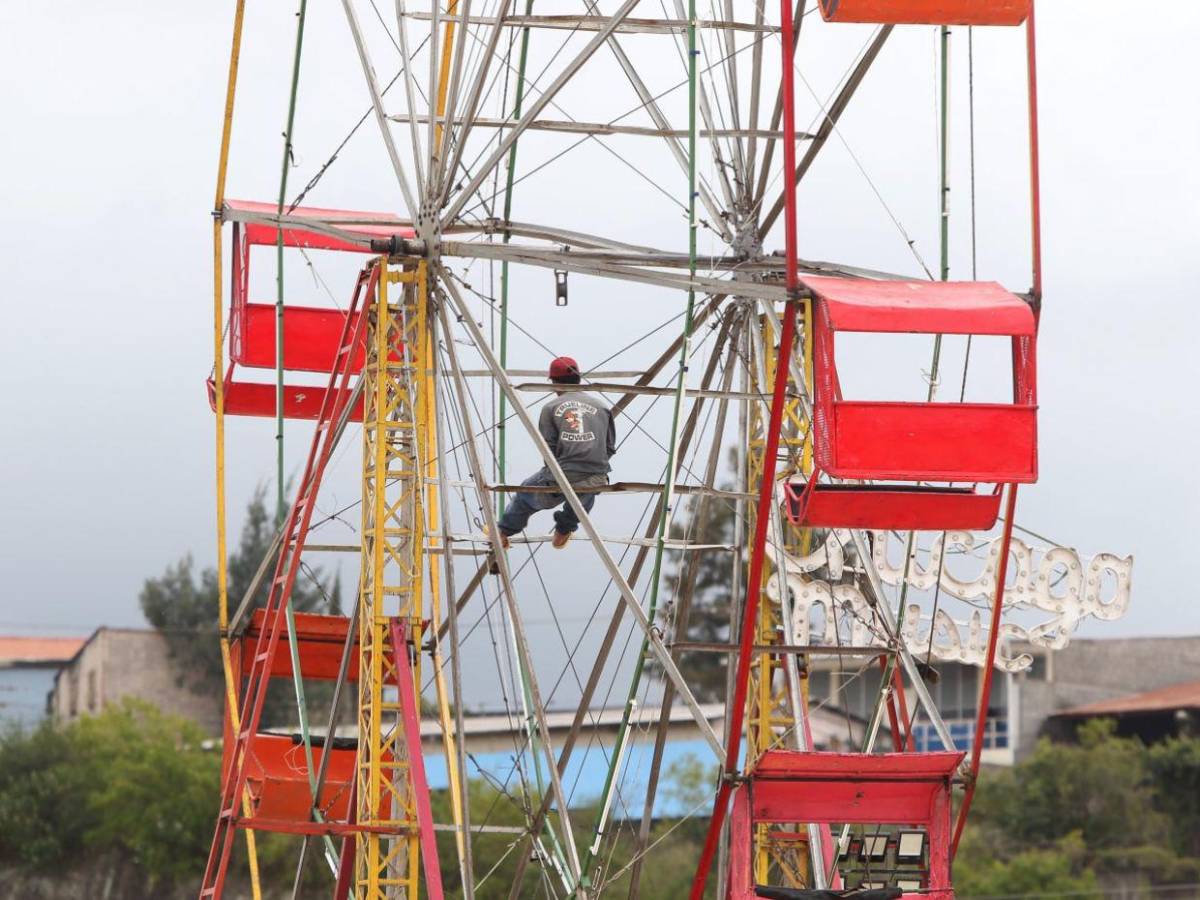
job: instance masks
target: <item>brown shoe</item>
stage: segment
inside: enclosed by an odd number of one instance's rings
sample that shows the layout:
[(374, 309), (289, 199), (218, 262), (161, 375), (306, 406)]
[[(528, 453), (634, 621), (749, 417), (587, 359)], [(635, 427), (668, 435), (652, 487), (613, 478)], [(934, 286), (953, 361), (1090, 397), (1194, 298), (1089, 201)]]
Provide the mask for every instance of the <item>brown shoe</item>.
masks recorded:
[(552, 546), (556, 549), (563, 549), (571, 539), (573, 533), (565, 533), (561, 532), (556, 529), (553, 533), (552, 542)]
[(500, 539), (501, 547), (506, 550), (511, 549), (511, 543), (508, 535), (501, 532)]

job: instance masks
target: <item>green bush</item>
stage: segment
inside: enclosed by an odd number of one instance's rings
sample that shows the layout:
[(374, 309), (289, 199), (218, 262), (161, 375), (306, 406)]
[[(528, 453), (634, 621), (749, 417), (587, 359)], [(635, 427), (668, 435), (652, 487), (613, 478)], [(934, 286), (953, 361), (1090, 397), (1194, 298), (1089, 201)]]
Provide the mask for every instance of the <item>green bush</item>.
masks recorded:
[(198, 727), (183, 718), (166, 715), (143, 703), (128, 701), (98, 716), (83, 718), (71, 729), (77, 760), (90, 775), (85, 807), (91, 824), (84, 836), (85, 845), (97, 849), (121, 848), (150, 876), (173, 881), (195, 872), (207, 853), (214, 821), (214, 810), (219, 789), (220, 755), (201, 749), (202, 733)]
[[(983, 773), (962, 850), (955, 864), (955, 888), (979, 896), (1023, 893), (1026, 879), (1037, 873), (1054, 884), (1109, 874), (1136, 875), (1153, 884), (1194, 883), (1200, 868), (1200, 741), (1178, 738), (1149, 748), (1134, 738), (1119, 738), (1111, 721), (1095, 720), (1079, 728), (1076, 743), (1058, 744), (1043, 739), (1030, 757), (1010, 769)], [(1070, 890), (1091, 890), (1078, 885)]]
[(196, 872), (206, 855), (217, 798), (220, 755), (201, 749), (201, 730), (185, 719), (164, 714), (147, 704), (129, 700), (94, 717), (87, 717), (61, 729), (46, 723), (31, 732), (11, 731), (0, 740), (0, 860), (20, 867), (46, 870), (74, 858), (79, 851), (122, 853), (151, 878), (172, 881)]
[(32, 731), (9, 730), (0, 739), (0, 837), (0, 860), (25, 868), (49, 869), (79, 851), (83, 845), (83, 835), (88, 826), (87, 817), (79, 807), (89, 787), (88, 776), (76, 763), (75, 746), (68, 731), (56, 729), (48, 722)]
[(966, 900), (977, 898), (1019, 897), (1029, 895), (1078, 897), (1083, 900), (1105, 896), (1098, 886), (1094, 871), (1083, 864), (1086, 854), (1082, 839), (1078, 832), (1073, 832), (1050, 849), (1026, 849), (1007, 859), (996, 856), (986, 844), (977, 838), (965, 838), (954, 868), (955, 895)]

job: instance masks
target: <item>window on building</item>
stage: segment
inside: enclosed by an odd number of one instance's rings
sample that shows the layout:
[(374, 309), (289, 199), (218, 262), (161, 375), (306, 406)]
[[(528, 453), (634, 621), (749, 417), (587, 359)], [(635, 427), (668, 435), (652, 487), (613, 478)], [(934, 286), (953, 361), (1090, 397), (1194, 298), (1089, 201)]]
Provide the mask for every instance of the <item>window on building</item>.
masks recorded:
[(97, 684), (96, 671), (92, 670), (87, 673), (87, 706), (88, 712), (93, 713), (97, 712)]

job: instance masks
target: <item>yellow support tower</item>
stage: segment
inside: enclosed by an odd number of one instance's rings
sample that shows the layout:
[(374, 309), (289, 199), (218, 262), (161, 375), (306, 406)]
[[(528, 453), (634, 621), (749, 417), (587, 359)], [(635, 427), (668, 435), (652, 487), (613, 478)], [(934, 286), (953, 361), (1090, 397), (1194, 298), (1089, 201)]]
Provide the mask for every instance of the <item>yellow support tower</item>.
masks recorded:
[[(755, 655), (751, 664), (746, 720), (747, 771), (764, 751), (783, 744), (796, 724), (781, 657), (763, 651)], [(755, 877), (758, 883), (808, 888), (808, 835), (802, 826), (789, 831), (760, 824), (754, 836)], [(779, 445), (782, 460), (778, 470), (781, 478), (794, 477), (811, 472), (811, 447), (807, 422), (794, 379), (789, 377), (788, 402), (785, 408)], [(768, 551), (757, 622), (753, 623), (756, 646), (790, 643), (790, 636), (784, 634), (778, 600), (772, 598), (767, 588), (775, 577), (772, 552)], [(750, 392), (769, 396), (775, 375), (777, 352), (773, 332), (765, 318), (759, 317), (756, 334), (752, 333), (753, 355), (760, 357), (758, 365), (749, 366)], [(747, 491), (757, 492), (762, 477), (768, 412), (761, 404), (753, 404), (750, 413), (747, 454)], [(782, 549), (798, 557), (808, 552), (809, 530), (796, 528), (782, 520)], [(747, 504), (747, 533), (754, 532), (756, 511), (753, 504)], [(807, 672), (800, 672), (801, 702), (807, 704)], [(805, 346), (807, 328), (797, 329), (797, 342)], [(809, 360), (805, 354), (805, 377), (811, 382)]]
[[(361, 592), (359, 615), (360, 652), (357, 822), (391, 833), (361, 832), (356, 836), (355, 895), (359, 900), (418, 896), (420, 847), (415, 797), (395, 690), (384, 686), (397, 678), (389, 628), (393, 616), (405, 618), (411, 641), (421, 647), (425, 526), (423, 461), (430, 445), (432, 399), (423, 396), (429, 343), (426, 337), (427, 283), (425, 262), (418, 261), (397, 271), (389, 270), (386, 258), (381, 260), (377, 294), (368, 311), (368, 346), (363, 371), (364, 385)], [(416, 697), (420, 697), (420, 653), (412, 672)]]

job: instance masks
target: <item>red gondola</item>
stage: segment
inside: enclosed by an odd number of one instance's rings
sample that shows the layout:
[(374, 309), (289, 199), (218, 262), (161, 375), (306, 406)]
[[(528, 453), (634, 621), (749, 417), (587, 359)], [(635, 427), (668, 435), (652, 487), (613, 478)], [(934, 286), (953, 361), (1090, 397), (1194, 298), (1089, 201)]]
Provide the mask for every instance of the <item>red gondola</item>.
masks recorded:
[[(1029, 303), (993, 282), (911, 282), (811, 277), (803, 281), (813, 296), (814, 403), (814, 477), (807, 483), (788, 484), (786, 511), (791, 522), (809, 527), (854, 527), (915, 530), (987, 529), (997, 520), (1000, 491), (979, 492), (961, 485), (1035, 482), (1037, 477), (1036, 321)], [(835, 340), (838, 332), (997, 335), (1012, 339), (1012, 403), (907, 402), (846, 400), (842, 395), (835, 359)], [(901, 484), (817, 484), (820, 471), (840, 480), (894, 482)], [(941, 488), (925, 482), (960, 484)]]
[[(233, 279), (230, 324), (230, 362), (225, 377), (225, 412), (231, 415), (268, 417), (276, 414), (276, 385), (234, 380), (235, 367), (274, 369), (276, 364), (275, 304), (249, 302), (250, 248), (257, 246), (276, 246), (280, 229), (257, 219), (277, 215), (277, 205), (250, 201), (228, 200), (224, 207), (225, 218), (234, 222)], [(297, 226), (282, 228), (284, 247), (370, 254), (369, 248), (326, 233), (320, 226), (329, 225), (365, 238), (412, 237), (414, 232), (393, 215), (385, 213), (298, 207), (285, 213), (290, 217), (312, 221), (312, 230)], [(285, 305), (283, 317), (284, 371), (331, 373), (346, 314), (336, 309)], [(325, 386), (284, 385), (284, 417), (291, 419), (316, 419), (320, 409)], [(351, 366), (356, 374), (362, 367), (362, 351), (357, 349)], [(362, 421), (361, 401), (351, 412), (351, 421)], [(208, 382), (210, 405), (215, 406), (215, 387), (211, 377)]]

